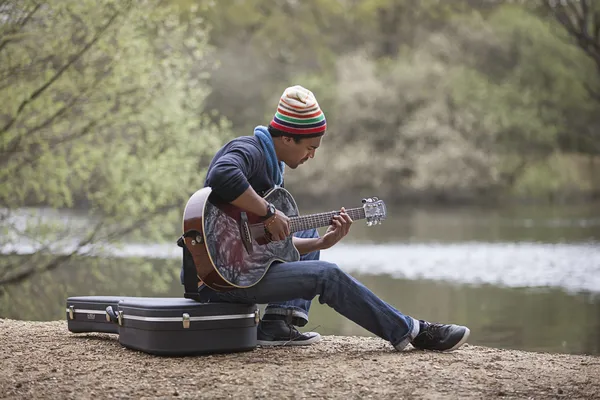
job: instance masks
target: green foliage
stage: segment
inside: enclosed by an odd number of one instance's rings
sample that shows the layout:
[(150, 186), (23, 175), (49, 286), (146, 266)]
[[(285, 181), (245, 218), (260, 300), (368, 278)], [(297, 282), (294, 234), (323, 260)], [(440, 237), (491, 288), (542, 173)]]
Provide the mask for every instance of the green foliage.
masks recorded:
[[(313, 179), (312, 189), (314, 196), (327, 191), (376, 192), (391, 198), (404, 198), (415, 193), (445, 199), (473, 199), (507, 193), (530, 163), (537, 163), (564, 146), (564, 137), (578, 137), (578, 130), (587, 128), (598, 113), (598, 107), (590, 98), (586, 86), (597, 81), (593, 64), (552, 21), (544, 20), (523, 8), (506, 5), (486, 13), (470, 12), (454, 15), (439, 32), (433, 33), (414, 48), (405, 48), (397, 58), (376, 61), (364, 51), (338, 58), (337, 67), (337, 88), (332, 117), (328, 114), (330, 137), (325, 138), (337, 151), (325, 160), (316, 160), (317, 168), (303, 171), (287, 182), (298, 186), (303, 179)], [(339, 179), (332, 180), (319, 172), (326, 168)]]
[(600, 183), (600, 164), (588, 157), (575, 154), (565, 154), (556, 152), (546, 159), (540, 160), (527, 166), (515, 182), (511, 192), (514, 196), (525, 199), (530, 198), (547, 199), (553, 202), (560, 203), (581, 199), (589, 195)]
[[(160, 221), (162, 225), (169, 210), (179, 215), (191, 193), (201, 186), (206, 163), (201, 161), (212, 155), (228, 136), (228, 125), (217, 116), (204, 113), (204, 102), (209, 92), (207, 78), (214, 65), (209, 59), (211, 48), (207, 42), (207, 26), (202, 19), (191, 19), (182, 24), (175, 9), (158, 1), (49, 1), (42, 3), (32, 1), (3, 3), (2, 12), (0, 59), (0, 165), (0, 204), (3, 208), (2, 219), (9, 222), (10, 211), (29, 205), (43, 205), (58, 209), (85, 206), (90, 224), (71, 239), (82, 244), (109, 241), (119, 236), (142, 229), (144, 239), (156, 238), (169, 232), (151, 222)], [(4, 237), (5, 245), (24, 238), (41, 242), (41, 248), (52, 242), (53, 236), (39, 236), (40, 226), (20, 227), (10, 222), (11, 235)], [(57, 231), (64, 236), (67, 227)]]

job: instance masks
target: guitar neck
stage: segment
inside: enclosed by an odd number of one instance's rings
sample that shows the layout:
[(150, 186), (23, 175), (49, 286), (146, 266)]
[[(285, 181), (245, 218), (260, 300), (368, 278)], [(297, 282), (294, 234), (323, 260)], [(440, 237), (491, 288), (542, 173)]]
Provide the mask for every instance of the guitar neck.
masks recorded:
[[(331, 224), (332, 219), (335, 215), (339, 215), (339, 211), (328, 212), (295, 217), (290, 217), (290, 229), (291, 233), (328, 226)], [(366, 218), (365, 211), (362, 207), (346, 210), (346, 212), (353, 220), (357, 220)]]

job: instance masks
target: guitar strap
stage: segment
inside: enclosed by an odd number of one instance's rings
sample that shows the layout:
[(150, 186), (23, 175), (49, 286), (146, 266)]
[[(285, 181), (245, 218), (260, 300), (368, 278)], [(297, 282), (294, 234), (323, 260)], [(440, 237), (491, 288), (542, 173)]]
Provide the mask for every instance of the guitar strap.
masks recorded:
[(184, 239), (188, 234), (196, 236), (197, 232), (187, 232), (177, 240), (177, 245), (183, 249), (183, 258), (182, 256), (183, 270), (184, 297), (199, 301), (198, 287), (199, 281), (193, 258), (186, 245)]

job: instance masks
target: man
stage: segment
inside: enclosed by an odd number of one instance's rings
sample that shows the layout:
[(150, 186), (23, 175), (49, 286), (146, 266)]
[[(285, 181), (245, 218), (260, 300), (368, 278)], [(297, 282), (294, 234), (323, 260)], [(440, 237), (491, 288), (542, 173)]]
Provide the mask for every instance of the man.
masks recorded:
[[(469, 329), (463, 326), (434, 324), (407, 316), (380, 299), (367, 288), (334, 264), (319, 260), (319, 251), (331, 247), (341, 240), (349, 231), (352, 221), (343, 207), (322, 238), (313, 230), (295, 235), (292, 240), (302, 257), (300, 261), (273, 264), (260, 282), (252, 287), (217, 293), (205, 285), (199, 288), (199, 301), (235, 302), (267, 304), (264, 316), (258, 327), (258, 343), (263, 346), (276, 345), (305, 345), (320, 341), (320, 334), (313, 332), (301, 333), (294, 327), (306, 325), (311, 300), (318, 295), (320, 303), (326, 303), (338, 312), (364, 328), (388, 341), (398, 350), (402, 350), (410, 343), (416, 348), (441, 351), (451, 351), (461, 346), (469, 337)], [(285, 165), (294, 169), (314, 157), (327, 128), (326, 119), (312, 92), (300, 86), (294, 86), (286, 89), (281, 97), (275, 114), (268, 127), (258, 126), (252, 136), (239, 137), (229, 142), (217, 152), (209, 167), (205, 183), (222, 199), (263, 218), (265, 227), (273, 240), (282, 240), (290, 235), (289, 219), (261, 196), (273, 187), (282, 186)]]

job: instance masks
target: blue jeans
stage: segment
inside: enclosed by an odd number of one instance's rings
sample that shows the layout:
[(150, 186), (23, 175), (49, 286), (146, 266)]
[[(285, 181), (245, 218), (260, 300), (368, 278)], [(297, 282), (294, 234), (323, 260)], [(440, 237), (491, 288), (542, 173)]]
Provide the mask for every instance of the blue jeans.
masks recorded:
[[(299, 261), (273, 264), (260, 282), (252, 287), (224, 292), (216, 292), (205, 286), (199, 292), (201, 302), (211, 301), (256, 304), (268, 304), (266, 313), (285, 315), (291, 314), (306, 323), (311, 300), (318, 295), (320, 304), (327, 304), (339, 313), (374, 334), (388, 341), (398, 350), (402, 349), (419, 333), (419, 322), (411, 317), (405, 315), (379, 298), (361, 283), (332, 263), (318, 260), (319, 254), (315, 252), (307, 255)], [(307, 230), (303, 237), (312, 237)]]
[[(280, 302), (270, 302), (265, 309), (264, 315), (283, 315), (289, 317), (291, 323), (300, 327), (305, 326), (308, 322), (308, 315), (312, 299), (297, 298), (296, 299)], [(312, 229), (295, 233), (294, 236), (301, 238), (317, 238), (319, 235), (316, 229)], [(315, 260), (319, 260), (320, 256), (320, 251), (316, 251), (301, 256), (300, 261)]]

